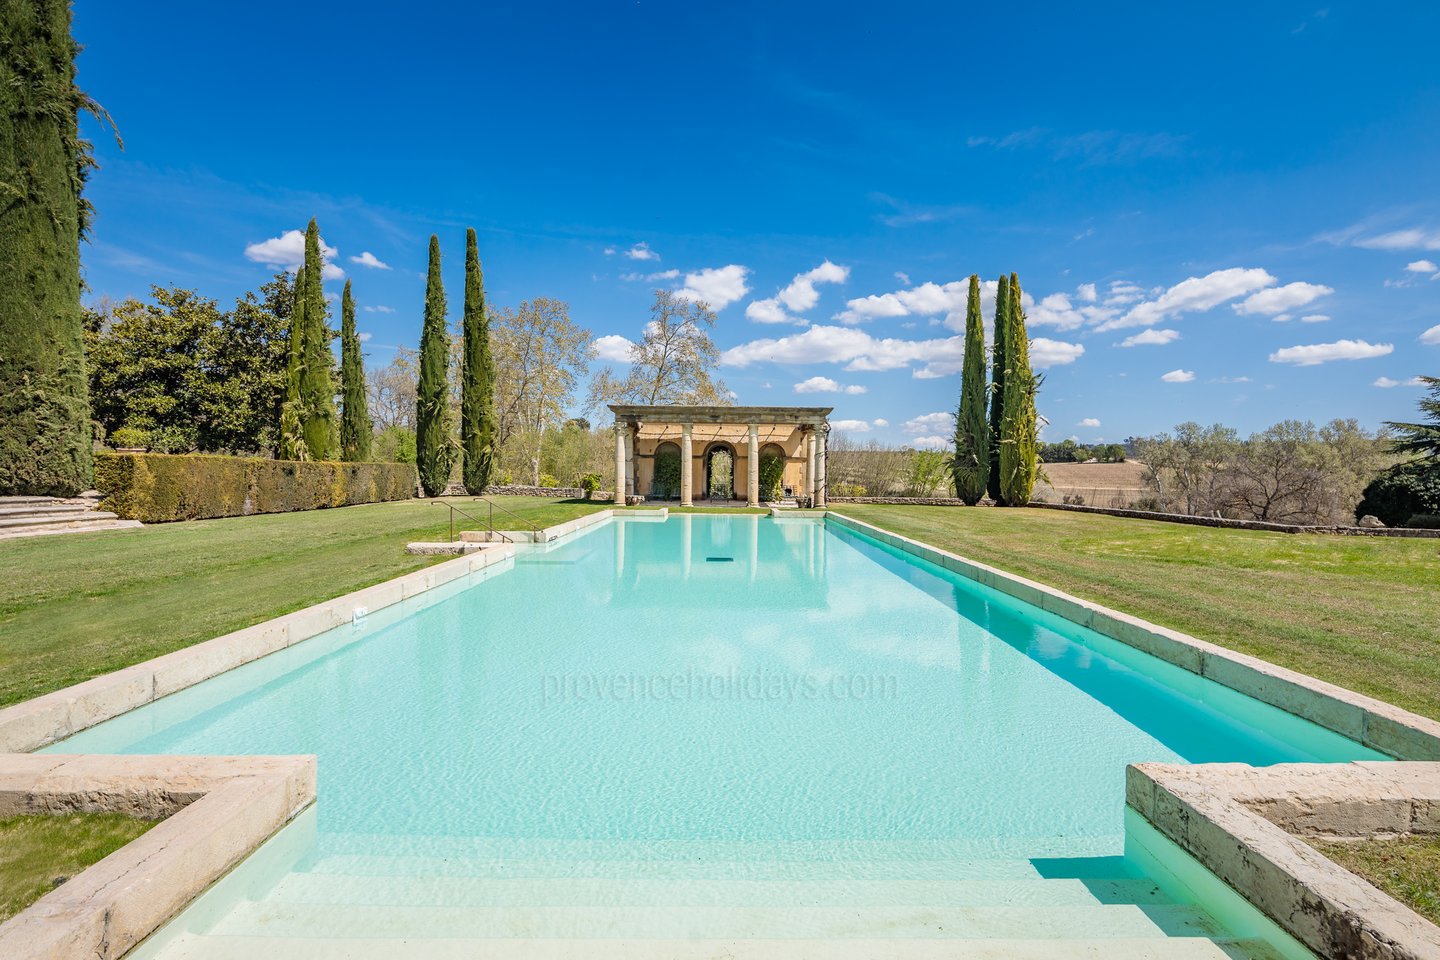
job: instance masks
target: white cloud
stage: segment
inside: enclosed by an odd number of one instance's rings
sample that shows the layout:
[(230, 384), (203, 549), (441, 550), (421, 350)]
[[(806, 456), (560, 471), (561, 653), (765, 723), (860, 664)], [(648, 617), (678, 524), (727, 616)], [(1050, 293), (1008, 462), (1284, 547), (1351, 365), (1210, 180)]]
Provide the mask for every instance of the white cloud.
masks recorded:
[(395, 308), (383, 305), (367, 305), (362, 308), (365, 312), (375, 313), (392, 314), (395, 312)]
[[(305, 232), (300, 230), (289, 230), (276, 237), (245, 246), (244, 255), (252, 261), (297, 272), (304, 262)], [(319, 244), (323, 264), (322, 279), (333, 280), (344, 276), (343, 269), (331, 262), (339, 253), (338, 248), (327, 245), (321, 237)]]
[(1054, 293), (1043, 298), (1031, 308), (1027, 310), (1027, 322), (1032, 325), (1052, 325), (1061, 330), (1075, 329), (1083, 325), (1087, 318), (1085, 312), (1075, 309), (1066, 293)]
[(1086, 352), (1082, 345), (1044, 338), (1031, 338), (1029, 346), (1029, 359), (1033, 368), (1042, 369), (1070, 364)]
[(717, 312), (744, 297), (749, 291), (746, 281), (749, 269), (736, 263), (718, 268), (707, 268), (685, 274), (685, 286), (677, 292), (677, 296), (687, 300), (704, 302)]
[(1096, 284), (1092, 283), (1082, 283), (1077, 288), (1077, 294), (1080, 300), (1089, 303), (1097, 302), (1098, 296)]
[(1333, 289), (1324, 285), (1297, 281), (1282, 286), (1258, 291), (1232, 307), (1236, 312), (1245, 315), (1255, 314), (1268, 315), (1280, 314), (1296, 308), (1305, 306), (1319, 298), (1334, 293)]
[(648, 243), (640, 241), (624, 252), (626, 257), (633, 260), (644, 261), (657, 261), (661, 259), (659, 254), (649, 248)]
[(1392, 388), (1400, 386), (1401, 382), (1384, 376), (1380, 376), (1373, 382), (1372, 386), (1380, 388)]
[(1278, 323), (1287, 323), (1294, 319), (1293, 315), (1288, 313), (1284, 313), (1271, 317), (1271, 321)]
[(1407, 264), (1405, 269), (1410, 272), (1426, 274), (1433, 274), (1440, 270), (1433, 261), (1426, 259), (1420, 259)]
[(1305, 315), (1300, 317), (1300, 322), (1305, 323), (1316, 323), (1327, 322), (1332, 318), (1328, 315), (1318, 314)]
[(1126, 348), (1144, 345), (1163, 345), (1168, 344), (1181, 337), (1179, 332), (1172, 329), (1160, 329), (1152, 328), (1131, 336), (1122, 341), (1118, 345)]
[(1341, 340), (1331, 343), (1294, 346), (1280, 349), (1269, 356), (1270, 361), (1276, 363), (1290, 363), (1302, 366), (1312, 366), (1331, 361), (1367, 359), (1390, 354), (1394, 349), (1392, 344), (1373, 344), (1360, 340)]
[(900, 283), (906, 286), (910, 286), (912, 282), (910, 276), (906, 273), (902, 271), (896, 271), (893, 275)]
[(612, 246), (608, 246), (603, 249), (603, 254), (608, 257), (617, 254), (617, 249)]
[(889, 421), (882, 418), (878, 418), (872, 421), (873, 425), (878, 428), (889, 427)]
[(798, 274), (775, 297), (753, 302), (747, 306), (746, 317), (759, 323), (775, 323), (792, 322), (796, 319), (785, 311), (795, 314), (802, 313), (814, 307), (819, 299), (818, 284), (833, 283), (843, 283), (849, 278), (850, 267), (837, 265), (826, 259), (822, 264), (804, 273)]
[(622, 336), (613, 334), (599, 337), (592, 342), (597, 358), (601, 360), (618, 363), (630, 363), (630, 350), (634, 346), (633, 342)]
[(373, 334), (369, 332), (361, 332), (357, 334), (359, 342), (366, 343), (372, 340)]
[(935, 412), (918, 416), (907, 421), (900, 429), (907, 434), (918, 434), (936, 432), (946, 432), (953, 433), (955, 426), (954, 414), (949, 412)]
[(940, 450), (949, 448), (953, 443), (953, 438), (937, 435), (918, 436), (911, 439), (911, 445), (917, 449)]
[(864, 433), (870, 431), (870, 424), (865, 420), (840, 420), (830, 421), (830, 425), (833, 429), (844, 432)]
[(680, 276), (680, 271), (676, 268), (647, 274), (636, 272), (631, 272), (620, 275), (621, 281), (634, 282), (640, 281), (651, 282), (676, 279)]
[(1422, 228), (1410, 228), (1355, 240), (1354, 245), (1362, 248), (1397, 251), (1413, 249), (1440, 250), (1440, 231)]
[(758, 323), (772, 324), (792, 322), (794, 318), (787, 315), (777, 299), (771, 299), (754, 301), (747, 305), (745, 312), (746, 318)]
[(815, 376), (794, 385), (794, 392), (800, 394), (826, 392), (838, 392), (842, 389), (841, 385), (833, 379), (820, 376)]
[(1221, 377), (1210, 381), (1223, 384), (1235, 384), (1252, 382), (1251, 378), (1247, 376), (1240, 376), (1236, 377)]
[(1195, 378), (1195, 372), (1181, 369), (1177, 369), (1166, 373), (1161, 377), (1162, 381), (1169, 383), (1184, 383), (1193, 381)]
[(1101, 426), (1100, 420), (1096, 418), (1084, 418), (1076, 425), (1081, 427), (1096, 428)]
[(1211, 272), (1203, 277), (1191, 277), (1171, 287), (1154, 299), (1138, 303), (1125, 314), (1102, 323), (1097, 329), (1101, 331), (1137, 326), (1151, 326), (1166, 318), (1174, 318), (1186, 313), (1207, 311), (1225, 302), (1273, 285), (1277, 280), (1265, 270), (1256, 268), (1228, 268)]
[(391, 270), (390, 266), (377, 258), (374, 254), (369, 251), (364, 251), (358, 256), (352, 256), (348, 258), (352, 263), (372, 269)]
[(868, 392), (868, 388), (863, 385), (852, 384), (845, 386), (843, 392), (848, 395), (861, 395)]
[(1107, 306), (1122, 306), (1143, 299), (1146, 293), (1144, 289), (1129, 281), (1111, 281), (1104, 302)]
[(1419, 376), (1415, 376), (1404, 382), (1404, 386), (1418, 387), (1427, 386), (1426, 382)]
[(1420, 335), (1419, 340), (1422, 344), (1433, 345), (1440, 344), (1440, 325), (1436, 325), (1426, 330)]

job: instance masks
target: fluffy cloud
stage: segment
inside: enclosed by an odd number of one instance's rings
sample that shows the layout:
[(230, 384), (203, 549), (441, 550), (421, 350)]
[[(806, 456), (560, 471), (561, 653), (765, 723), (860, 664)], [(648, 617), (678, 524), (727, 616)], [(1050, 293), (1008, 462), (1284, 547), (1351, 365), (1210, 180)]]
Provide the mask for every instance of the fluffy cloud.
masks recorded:
[(911, 439), (911, 444), (915, 449), (936, 450), (941, 450), (949, 448), (953, 442), (953, 437), (936, 435), (918, 436)]
[(1316, 323), (1327, 322), (1332, 318), (1328, 315), (1320, 314), (1311, 314), (1299, 317), (1301, 323)]
[(1410, 272), (1426, 274), (1436, 274), (1440, 269), (1434, 262), (1427, 259), (1420, 259), (1407, 264), (1405, 269)]
[(822, 264), (811, 270), (797, 275), (775, 297), (753, 302), (747, 306), (746, 317), (760, 323), (780, 323), (794, 320), (786, 311), (802, 313), (814, 307), (818, 301), (820, 294), (816, 288), (817, 284), (832, 283), (844, 283), (849, 277), (850, 267), (836, 265), (827, 259)]
[(380, 260), (372, 253), (368, 251), (362, 251), (361, 255), (349, 257), (350, 262), (372, 269), (388, 270), (392, 269), (389, 265)]
[[(273, 267), (281, 267), (295, 273), (304, 263), (305, 233), (300, 230), (289, 230), (276, 237), (246, 246), (244, 252), (247, 259)], [(322, 237), (319, 244), (323, 264), (321, 277), (327, 281), (344, 277), (343, 269), (331, 262), (339, 253), (338, 249), (325, 243)]]
[(867, 388), (862, 385), (843, 385), (833, 379), (821, 376), (815, 376), (794, 385), (794, 392), (798, 394), (821, 393), (844, 393), (850, 395), (857, 395), (867, 393)]
[(907, 434), (940, 433), (953, 433), (955, 426), (954, 414), (949, 412), (935, 412), (918, 416), (907, 421), (900, 429)]
[(626, 257), (633, 260), (644, 261), (657, 261), (661, 259), (659, 254), (649, 248), (648, 243), (640, 241), (624, 252)]
[(395, 308), (383, 305), (367, 305), (362, 308), (366, 312), (374, 313), (391, 314), (395, 312)]
[(369, 332), (361, 332), (357, 335), (360, 343), (368, 343), (373, 338), (373, 334)]
[(717, 312), (744, 297), (750, 291), (746, 281), (749, 271), (747, 267), (735, 264), (717, 268), (708, 268), (688, 273), (684, 277), (685, 286), (676, 292), (680, 298), (692, 301), (704, 302)]
[(1234, 311), (1243, 315), (1257, 314), (1266, 315), (1280, 314), (1293, 309), (1307, 305), (1315, 300), (1334, 292), (1332, 288), (1322, 285), (1297, 281), (1283, 286), (1262, 290), (1249, 296), (1240, 303), (1233, 306)]
[(1092, 428), (1097, 428), (1101, 426), (1100, 420), (1096, 418), (1084, 418), (1076, 425), (1078, 426)]
[(1044, 338), (1032, 338), (1029, 345), (1030, 352), (1029, 357), (1032, 367), (1039, 369), (1065, 365), (1073, 362), (1085, 353), (1085, 349), (1082, 345)]
[(1276, 279), (1265, 270), (1256, 268), (1229, 268), (1211, 272), (1203, 277), (1191, 277), (1169, 288), (1154, 299), (1137, 303), (1124, 314), (1101, 323), (1097, 329), (1101, 331), (1139, 326), (1151, 326), (1167, 318), (1175, 318), (1185, 313), (1206, 311), (1227, 301), (1253, 293), (1276, 283)]
[(618, 363), (630, 363), (630, 350), (634, 345), (631, 341), (620, 335), (608, 335), (597, 338), (593, 341), (596, 357), (601, 360)]
[(1168, 383), (1184, 383), (1193, 381), (1195, 378), (1195, 372), (1181, 369), (1176, 369), (1162, 375), (1161, 380)]
[(1096, 284), (1092, 283), (1082, 283), (1077, 288), (1077, 297), (1084, 302), (1093, 303), (1097, 301), (1098, 297)]
[(832, 429), (843, 432), (863, 433), (870, 431), (870, 425), (867, 421), (861, 420), (835, 420), (829, 422)]
[(883, 428), (889, 426), (888, 420), (882, 418), (878, 418), (873, 421), (873, 425), (878, 428)]
[(1355, 240), (1354, 245), (1362, 248), (1397, 251), (1415, 249), (1440, 250), (1440, 230), (1421, 228), (1410, 228)]
[(1301, 366), (1312, 366), (1331, 361), (1367, 359), (1390, 354), (1394, 349), (1392, 344), (1373, 344), (1360, 340), (1341, 340), (1331, 343), (1293, 346), (1281, 349), (1269, 355), (1269, 361), (1276, 363), (1289, 363)]
[(620, 275), (621, 281), (634, 282), (640, 281), (653, 282), (676, 279), (680, 276), (680, 272), (677, 268), (650, 273), (631, 272)]
[(1152, 328), (1131, 336), (1122, 341), (1118, 345), (1126, 348), (1144, 345), (1163, 345), (1168, 344), (1181, 337), (1179, 332), (1171, 329), (1160, 329)]
[(1440, 345), (1440, 325), (1436, 325), (1428, 329), (1420, 335), (1419, 339), (1421, 343), (1429, 345)]

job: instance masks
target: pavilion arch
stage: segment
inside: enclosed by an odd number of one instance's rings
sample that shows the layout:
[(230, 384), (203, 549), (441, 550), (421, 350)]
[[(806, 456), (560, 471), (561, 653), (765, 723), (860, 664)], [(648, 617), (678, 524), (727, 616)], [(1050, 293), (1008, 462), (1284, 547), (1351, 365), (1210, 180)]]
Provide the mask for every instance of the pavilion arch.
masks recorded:
[(715, 458), (717, 454), (729, 460), (728, 472), (730, 477), (727, 489), (722, 489), (722, 499), (737, 499), (736, 486), (739, 460), (734, 445), (726, 441), (713, 441), (706, 445), (702, 455), (703, 467), (703, 485), (701, 496), (707, 499), (711, 499), (718, 481), (723, 488), (723, 469), (717, 477)]

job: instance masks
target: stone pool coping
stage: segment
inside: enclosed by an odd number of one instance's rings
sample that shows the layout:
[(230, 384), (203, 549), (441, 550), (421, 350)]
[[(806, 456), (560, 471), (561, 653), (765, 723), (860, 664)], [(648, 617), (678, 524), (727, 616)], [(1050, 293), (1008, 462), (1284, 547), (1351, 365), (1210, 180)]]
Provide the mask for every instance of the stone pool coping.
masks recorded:
[(77, 956), (108, 960), (125, 954), (313, 802), (317, 793), (315, 756), (210, 757), (71, 755), (0, 755), (0, 816), (81, 812), (117, 812), (162, 822), (64, 883), (0, 925), (0, 957), (34, 960), (71, 960)]
[(1440, 723), (1355, 692), (1103, 606), (1050, 587), (831, 511), (825, 521), (853, 529), (899, 550), (921, 558), (1229, 688), (1303, 718), (1382, 753), (1403, 760), (1440, 761)]
[(1363, 761), (1346, 764), (1286, 764), (1257, 768), (1242, 764), (1136, 764), (1127, 768), (1126, 803), (1174, 843), (1319, 956), (1363, 960), (1433, 960), (1440, 957), (1440, 928), (1307, 845), (1302, 838), (1354, 839), (1440, 833), (1440, 762)]

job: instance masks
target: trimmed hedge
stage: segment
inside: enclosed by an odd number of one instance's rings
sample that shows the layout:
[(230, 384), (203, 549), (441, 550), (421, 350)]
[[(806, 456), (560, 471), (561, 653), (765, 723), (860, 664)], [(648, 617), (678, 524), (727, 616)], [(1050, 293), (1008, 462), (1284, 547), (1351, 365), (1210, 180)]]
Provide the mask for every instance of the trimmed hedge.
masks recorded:
[(149, 523), (296, 511), (413, 498), (417, 472), (414, 464), (289, 461), (209, 455), (127, 454), (95, 454), (95, 487), (105, 496), (100, 506), (123, 517)]

